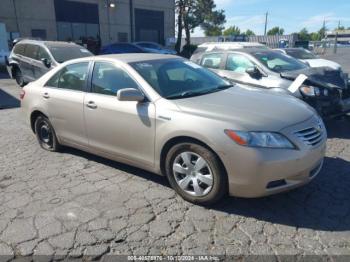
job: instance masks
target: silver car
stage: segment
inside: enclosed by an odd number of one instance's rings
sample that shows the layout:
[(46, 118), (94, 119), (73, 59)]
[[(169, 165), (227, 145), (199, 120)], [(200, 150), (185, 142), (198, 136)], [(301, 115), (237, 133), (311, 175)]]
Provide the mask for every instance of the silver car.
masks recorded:
[(284, 191), (306, 184), (316, 176), (321, 169), (325, 152), (326, 132), (323, 122), (311, 107), (293, 97), (243, 86), (238, 84), (232, 85), (212, 72), (187, 60), (172, 55), (142, 54), (126, 54), (92, 57), (69, 61), (54, 69), (38, 80), (27, 85), (22, 91), (21, 102), (26, 117), (42, 148), (54, 152), (62, 145), (73, 147), (150, 171), (167, 177), (172, 187), (186, 200), (201, 204), (209, 204), (218, 200), (227, 193), (234, 196), (247, 197), (258, 197)]
[[(243, 48), (231, 50), (217, 50), (198, 53), (191, 57), (192, 61), (212, 70), (222, 77), (229, 79), (235, 82), (252, 86), (259, 87), (265, 90), (272, 89), (287, 94), (292, 95), (304, 101), (316, 109), (320, 116), (325, 118), (329, 118), (350, 113), (350, 87), (347, 86), (347, 75), (340, 71), (329, 68), (311, 68), (304, 63), (296, 59), (273, 50), (260, 47), (253, 47), (251, 48)], [(306, 77), (297, 88), (290, 88), (300, 75), (304, 75)]]

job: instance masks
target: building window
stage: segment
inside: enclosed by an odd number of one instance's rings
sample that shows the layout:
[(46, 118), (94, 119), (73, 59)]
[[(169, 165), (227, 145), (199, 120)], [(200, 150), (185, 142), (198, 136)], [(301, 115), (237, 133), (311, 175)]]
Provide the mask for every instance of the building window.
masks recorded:
[(56, 20), (57, 20), (57, 28), (58, 40), (63, 41), (72, 41), (85, 46), (94, 53), (98, 53), (100, 46), (100, 32), (99, 23), (98, 4), (92, 3), (86, 3), (78, 1), (54, 0)]
[(128, 33), (120, 32), (118, 34), (118, 42), (128, 42)]
[(32, 37), (37, 38), (44, 40), (47, 38), (46, 30), (42, 29), (32, 29), (31, 32)]
[(63, 41), (72, 41), (73, 39), (72, 28), (71, 23), (65, 22), (57, 22), (57, 26), (58, 40)]
[(160, 11), (147, 10), (143, 9), (135, 9), (135, 33), (136, 41), (145, 41), (156, 42), (164, 45), (164, 12)]

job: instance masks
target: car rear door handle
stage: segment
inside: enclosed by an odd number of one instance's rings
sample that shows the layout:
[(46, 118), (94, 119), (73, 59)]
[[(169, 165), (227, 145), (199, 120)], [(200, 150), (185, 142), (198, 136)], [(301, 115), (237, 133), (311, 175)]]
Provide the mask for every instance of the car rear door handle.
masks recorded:
[(43, 95), (43, 98), (47, 99), (51, 97), (49, 95), (46, 91)]
[(96, 109), (97, 107), (97, 106), (93, 101), (89, 101), (86, 105), (88, 107), (92, 109)]

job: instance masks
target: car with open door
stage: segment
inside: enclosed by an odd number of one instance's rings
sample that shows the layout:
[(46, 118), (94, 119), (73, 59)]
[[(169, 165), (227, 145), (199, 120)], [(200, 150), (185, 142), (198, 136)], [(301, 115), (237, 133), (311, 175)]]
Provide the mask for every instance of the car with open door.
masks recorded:
[(79, 58), (91, 56), (93, 55), (89, 50), (79, 45), (70, 42), (48, 41), (32, 40), (24, 39), (18, 41), (13, 48), (8, 58), (7, 65), (7, 70), (11, 78), (15, 79), (18, 85), (22, 87), (28, 83), (37, 79), (60, 64), (69, 60)]
[(259, 197), (289, 190), (306, 184), (315, 178), (321, 169), (325, 152), (327, 135), (323, 122), (312, 108), (298, 99), (273, 92), (269, 93), (239, 84), (232, 84), (211, 71), (180, 57), (170, 55), (150, 54), (123, 54), (91, 57), (73, 60), (59, 66), (36, 81), (25, 86), (21, 94), (21, 107), (27, 121), (42, 148), (49, 151), (57, 151), (63, 145), (70, 146), (166, 176), (174, 190), (185, 199), (194, 203), (205, 204), (214, 203), (226, 194), (244, 197)]
[(347, 75), (340, 71), (332, 69), (328, 67), (312, 68), (300, 61), (294, 58), (270, 49), (256, 48), (247, 48), (243, 49), (237, 49), (232, 51), (218, 50), (210, 52), (203, 52), (197, 60), (199, 64), (214, 71), (222, 77), (238, 83), (246, 84), (266, 90), (270, 90), (292, 95), (312, 105), (321, 116), (327, 118), (347, 114), (350, 110), (350, 90), (347, 83), (348, 82)]

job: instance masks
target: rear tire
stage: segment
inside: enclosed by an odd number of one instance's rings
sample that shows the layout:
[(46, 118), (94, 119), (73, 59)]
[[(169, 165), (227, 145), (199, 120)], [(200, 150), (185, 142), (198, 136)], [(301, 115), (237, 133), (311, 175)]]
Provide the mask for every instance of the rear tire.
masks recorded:
[(208, 205), (212, 204), (220, 200), (227, 192), (228, 188), (227, 179), (227, 175), (219, 159), (212, 151), (201, 145), (189, 142), (185, 142), (176, 145), (171, 148), (166, 156), (165, 171), (170, 184), (175, 191), (184, 199), (195, 204)]
[(14, 71), (14, 77), (16, 81), (16, 82), (20, 87), (24, 87), (26, 84), (26, 82), (24, 80), (23, 75), (20, 69), (18, 68), (17, 67)]
[(36, 118), (34, 126), (37, 139), (40, 146), (44, 149), (51, 152), (55, 152), (59, 150), (60, 149), (60, 145), (53, 127), (50, 122), (49, 119), (42, 115), (41, 115)]

